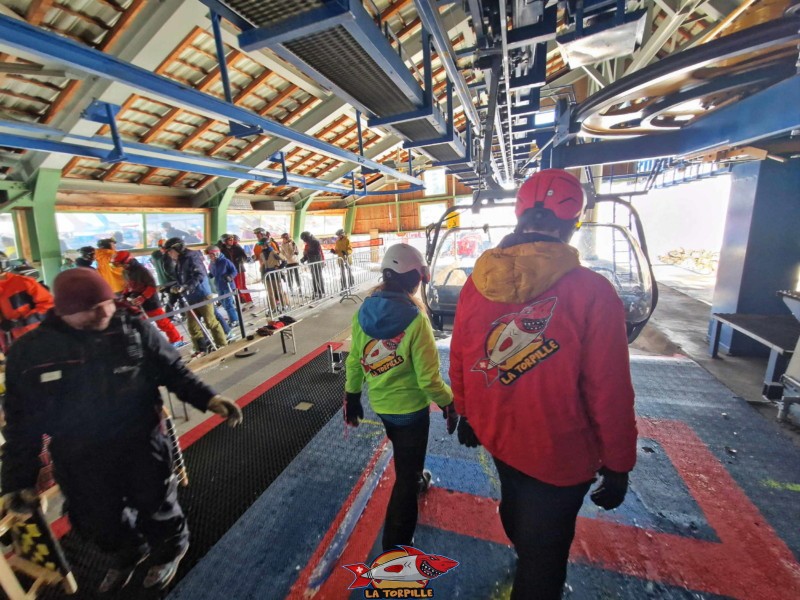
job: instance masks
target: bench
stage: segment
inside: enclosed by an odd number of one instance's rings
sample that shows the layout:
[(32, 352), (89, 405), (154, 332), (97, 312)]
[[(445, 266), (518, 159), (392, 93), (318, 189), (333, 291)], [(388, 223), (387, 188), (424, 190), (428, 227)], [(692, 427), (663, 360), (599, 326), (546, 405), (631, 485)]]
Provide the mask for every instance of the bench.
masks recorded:
[(717, 357), (722, 326), (726, 325), (760, 343), (768, 347), (770, 352), (762, 393), (768, 399), (773, 400), (780, 399), (783, 387), (780, 381), (800, 337), (800, 322), (791, 315), (763, 315), (732, 313), (712, 313), (712, 326), (710, 340), (710, 352), (712, 359)]
[(287, 352), (287, 340), (291, 340), (292, 344), (292, 354), (296, 355), (297, 351), (293, 328), (303, 320), (299, 319), (294, 322), (286, 325), (282, 328), (278, 330), (280, 334), (283, 352), (285, 355)]

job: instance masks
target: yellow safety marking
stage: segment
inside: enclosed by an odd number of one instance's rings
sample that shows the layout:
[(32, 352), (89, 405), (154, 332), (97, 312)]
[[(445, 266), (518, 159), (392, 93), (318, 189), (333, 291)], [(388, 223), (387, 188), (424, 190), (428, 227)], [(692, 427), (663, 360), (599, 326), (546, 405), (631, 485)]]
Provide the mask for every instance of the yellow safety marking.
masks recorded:
[(490, 600), (510, 600), (513, 583), (511, 582), (507, 582), (500, 585), (492, 595)]
[(796, 483), (787, 483), (779, 482), (775, 480), (771, 479), (767, 479), (761, 482), (763, 485), (772, 489), (780, 490), (784, 490), (796, 492), (800, 492), (800, 484)]
[(500, 484), (499, 480), (495, 475), (495, 471), (490, 463), (490, 454), (481, 446), (478, 453), (478, 461), (483, 471), (489, 480), (493, 489), (500, 490)]

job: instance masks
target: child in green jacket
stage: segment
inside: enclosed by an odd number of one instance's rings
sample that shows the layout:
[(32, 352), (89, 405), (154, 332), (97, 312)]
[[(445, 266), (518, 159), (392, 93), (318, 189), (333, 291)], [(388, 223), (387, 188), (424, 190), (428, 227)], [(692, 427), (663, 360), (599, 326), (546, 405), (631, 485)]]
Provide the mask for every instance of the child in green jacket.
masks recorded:
[(419, 251), (407, 244), (397, 244), (387, 250), (382, 262), (383, 282), (365, 301), (353, 320), (352, 333), (352, 348), (346, 363), (345, 421), (355, 427), (364, 414), (360, 399), (362, 386), (366, 380), (371, 405), (382, 421), (393, 447), (396, 479), (387, 510), (382, 541), (384, 551), (400, 545), (411, 545), (418, 517), (417, 497), (418, 491), (427, 489), (431, 475), (424, 468), (430, 420), (430, 402), (441, 406), (450, 435), (455, 430), (458, 417), (454, 410), (452, 392), (441, 378), (439, 358), (430, 322), (413, 297), (422, 281), (429, 281), (429, 272)]

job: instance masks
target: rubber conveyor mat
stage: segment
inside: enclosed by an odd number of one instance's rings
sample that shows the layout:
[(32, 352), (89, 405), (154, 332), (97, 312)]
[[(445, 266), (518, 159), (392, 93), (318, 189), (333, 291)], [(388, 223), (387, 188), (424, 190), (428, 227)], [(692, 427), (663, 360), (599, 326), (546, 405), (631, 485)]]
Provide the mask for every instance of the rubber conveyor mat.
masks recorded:
[[(188, 488), (179, 488), (180, 501), (189, 523), (191, 545), (174, 581), (178, 581), (188, 572), (263, 493), (326, 423), (341, 410), (344, 385), (344, 371), (334, 374), (330, 373), (330, 360), (326, 351), (273, 386), (243, 408), (244, 420), (241, 426), (233, 430), (223, 424), (217, 426), (184, 451), (190, 482)], [(108, 558), (70, 531), (61, 541), (78, 581), (79, 594), (70, 598), (109, 598), (95, 593), (110, 564)], [(165, 594), (144, 590), (141, 584), (150, 562), (138, 567), (131, 584), (113, 597), (122, 599), (157, 598)], [(66, 598), (58, 588), (44, 588), (38, 597), (44, 598)], [(295, 409), (300, 402), (312, 403), (308, 410)]]

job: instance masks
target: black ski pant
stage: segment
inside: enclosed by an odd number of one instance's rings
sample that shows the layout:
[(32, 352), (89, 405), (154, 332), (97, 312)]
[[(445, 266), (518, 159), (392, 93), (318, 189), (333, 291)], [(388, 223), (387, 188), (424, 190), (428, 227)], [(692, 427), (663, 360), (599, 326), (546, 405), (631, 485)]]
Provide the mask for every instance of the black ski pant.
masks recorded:
[(500, 518), (506, 534), (514, 545), (518, 559), (511, 600), (560, 600), (565, 581), (570, 547), (574, 537), (576, 520), (585, 495), (589, 489), (591, 481), (572, 486), (560, 487), (548, 484), (527, 475), (495, 458), (501, 486)]
[(81, 459), (54, 460), (57, 480), (66, 499), (66, 508), (71, 524), (78, 534), (97, 545), (103, 552), (113, 555), (117, 566), (126, 566), (135, 562), (149, 552), (155, 564), (162, 564), (172, 560), (184, 552), (189, 542), (188, 526), (177, 497), (177, 480), (172, 471), (172, 450), (168, 439), (159, 428), (126, 441), (116, 441)]
[(430, 419), (430, 413), (426, 410), (419, 413), (412, 422), (402, 425), (396, 425), (381, 417), (388, 437), (393, 447), (395, 474), (395, 482), (387, 509), (382, 540), (383, 551), (389, 550), (399, 545), (411, 545), (418, 518), (418, 494), (427, 448)]

